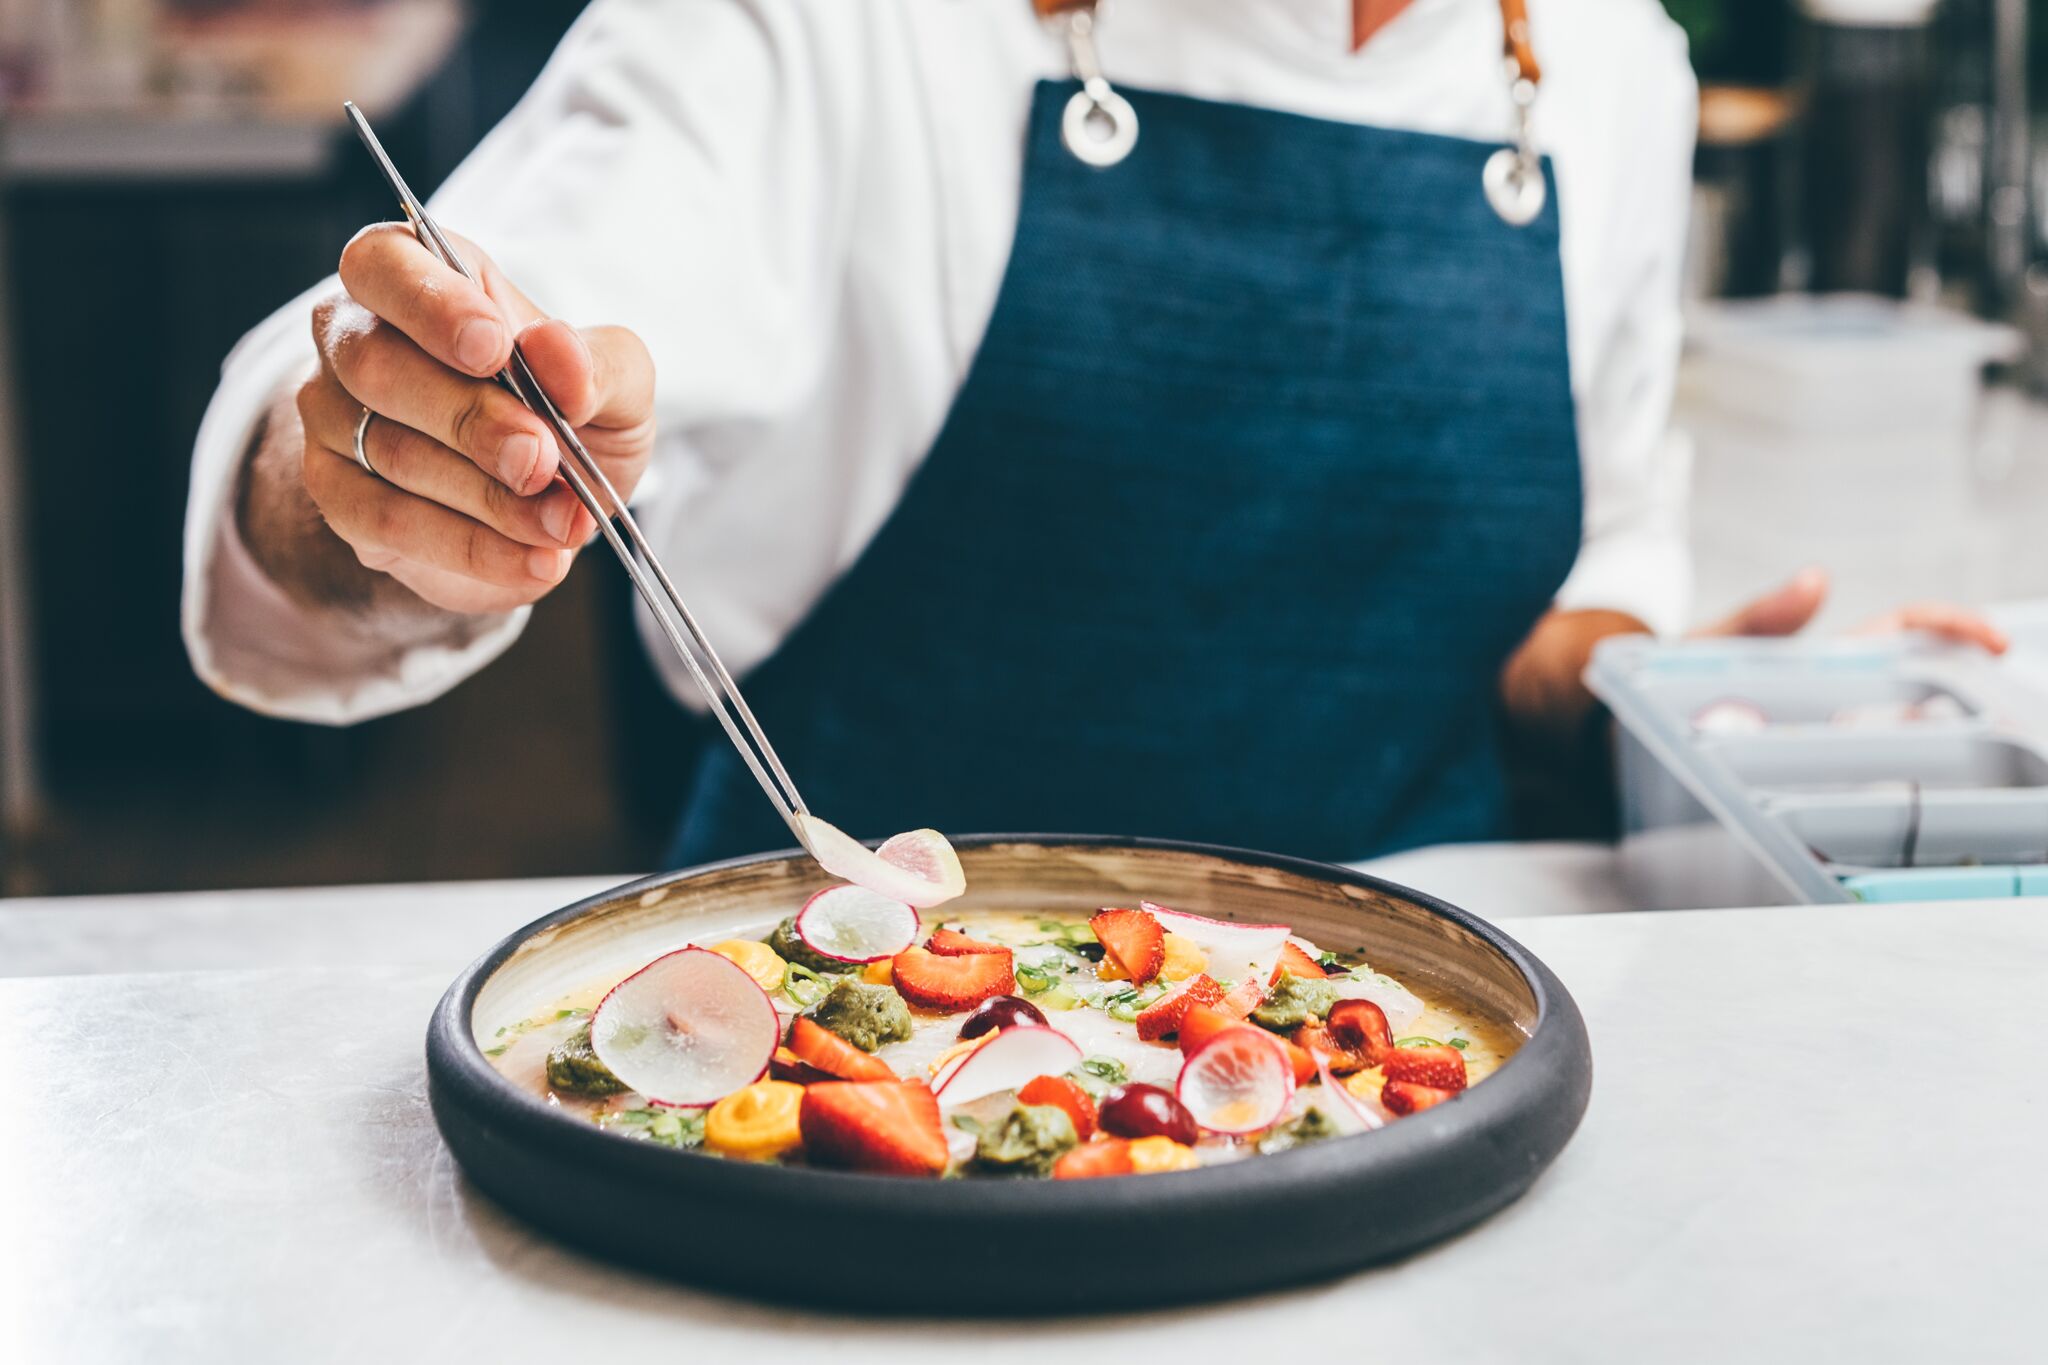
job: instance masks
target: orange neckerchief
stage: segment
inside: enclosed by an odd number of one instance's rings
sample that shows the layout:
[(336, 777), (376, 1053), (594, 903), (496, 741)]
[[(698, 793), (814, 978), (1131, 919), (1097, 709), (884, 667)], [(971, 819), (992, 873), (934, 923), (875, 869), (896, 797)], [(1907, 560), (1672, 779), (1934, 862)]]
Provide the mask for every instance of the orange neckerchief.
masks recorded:
[[(1522, 75), (1532, 81), (1540, 79), (1540, 72), (1528, 40), (1526, 0), (1500, 0), (1508, 53), (1517, 60)], [(1407, 8), (1413, 0), (1352, 0), (1352, 51), (1360, 51), (1370, 38)], [(1096, 0), (1033, 0), (1034, 7), (1041, 16), (1049, 16), (1075, 9), (1094, 7)]]

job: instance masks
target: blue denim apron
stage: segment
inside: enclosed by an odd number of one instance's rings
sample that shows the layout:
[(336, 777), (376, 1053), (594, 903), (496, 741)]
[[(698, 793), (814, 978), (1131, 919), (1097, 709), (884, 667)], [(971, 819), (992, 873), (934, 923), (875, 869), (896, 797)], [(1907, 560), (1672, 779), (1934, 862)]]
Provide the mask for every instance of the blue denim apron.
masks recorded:
[[(1084, 165), (1062, 146), (1059, 123), (1073, 83), (1045, 82), (1035, 94), (1016, 243), (984, 341), (934, 447), (873, 543), (749, 683), (747, 696), (815, 812), (865, 838), (902, 830), (1094, 832), (1185, 838), (1336, 860), (1501, 834), (1505, 811), (1495, 700), (1502, 663), (1550, 603), (1581, 543), (1580, 469), (1569, 375), (1555, 193), (1528, 227), (1504, 224), (1480, 190), (1489, 144), (1126, 89), (1145, 133), (1129, 159), (1105, 170)], [(718, 743), (700, 766), (670, 858), (673, 866), (789, 845), (789, 836), (732, 750)]]

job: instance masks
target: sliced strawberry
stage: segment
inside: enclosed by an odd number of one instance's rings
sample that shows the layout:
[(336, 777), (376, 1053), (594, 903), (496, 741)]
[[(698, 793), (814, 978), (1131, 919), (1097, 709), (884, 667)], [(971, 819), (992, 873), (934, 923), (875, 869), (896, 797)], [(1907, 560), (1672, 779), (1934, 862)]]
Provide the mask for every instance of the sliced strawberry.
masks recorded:
[(787, 1047), (778, 1047), (771, 1059), (770, 1074), (773, 1079), (788, 1081), (798, 1084), (807, 1085), (839, 1078), (805, 1062)]
[(1260, 982), (1249, 978), (1238, 983), (1220, 1003), (1219, 1007), (1236, 1019), (1241, 1020), (1248, 1018), (1264, 998), (1264, 986)]
[(1463, 1055), (1455, 1048), (1439, 1044), (1392, 1048), (1380, 1062), (1388, 1081), (1455, 1092), (1464, 1089), (1468, 1081)]
[(807, 1017), (799, 1016), (792, 1023), (787, 1049), (802, 1062), (832, 1078), (851, 1081), (882, 1081), (899, 1079), (888, 1065)]
[(1296, 1085), (1304, 1085), (1316, 1078), (1318, 1073), (1314, 1056), (1305, 1049), (1288, 1040), (1277, 1035), (1272, 1036), (1292, 1065)]
[(1393, 1049), (1392, 1031), (1384, 1012), (1376, 1002), (1363, 999), (1344, 999), (1332, 1006), (1325, 1024), (1331, 1035), (1346, 1051), (1361, 1058), (1364, 1066), (1378, 1065)]
[(1009, 953), (1009, 949), (1001, 945), (973, 938), (957, 930), (942, 927), (931, 935), (924, 946), (929, 952), (941, 956), (992, 955)]
[(1240, 1019), (1224, 1010), (1220, 1005), (1212, 1005), (1198, 1002), (1190, 1005), (1183, 1013), (1178, 1029), (1178, 1044), (1183, 1055), (1190, 1055), (1211, 1038), (1224, 1029), (1240, 1023)]
[(833, 1081), (807, 1087), (798, 1115), (807, 1158), (820, 1165), (863, 1171), (918, 1175), (940, 1175), (948, 1165), (949, 1151), (936, 1096), (921, 1082), (891, 1080), (866, 1082)]
[(1090, 927), (1106, 953), (1133, 983), (1142, 985), (1157, 976), (1165, 961), (1164, 930), (1152, 915), (1142, 910), (1106, 908), (1091, 916)]
[(1052, 1179), (1074, 1179), (1126, 1175), (1133, 1174), (1129, 1140), (1110, 1138), (1075, 1147), (1061, 1156), (1052, 1168)]
[(1298, 944), (1291, 939), (1281, 948), (1278, 961), (1268, 981), (1268, 985), (1277, 984), (1283, 974), (1312, 979), (1326, 977), (1326, 973), (1320, 964)]
[(1369, 1064), (1361, 1054), (1346, 1047), (1325, 1023), (1309, 1022), (1296, 1028), (1290, 1037), (1294, 1045), (1313, 1056), (1320, 1056), (1326, 1060), (1332, 1072), (1337, 1075), (1347, 1075), (1366, 1069)]
[(1188, 1009), (1194, 1005), (1215, 1005), (1224, 998), (1225, 993), (1221, 985), (1205, 974), (1199, 974), (1185, 981), (1135, 1016), (1135, 1024), (1140, 1039), (1155, 1041), (1177, 1032)]
[(891, 959), (892, 981), (908, 1003), (924, 1009), (952, 1012), (970, 1009), (995, 996), (1009, 994), (1014, 990), (1013, 954), (1006, 947), (997, 952), (941, 956), (915, 946)]
[(1026, 1105), (1047, 1105), (1059, 1107), (1067, 1113), (1081, 1142), (1087, 1142), (1097, 1129), (1097, 1114), (1094, 1099), (1071, 1077), (1043, 1075), (1030, 1080), (1016, 1092), (1017, 1101)]
[(1448, 1089), (1435, 1088), (1402, 1081), (1389, 1080), (1381, 1090), (1380, 1099), (1385, 1108), (1398, 1115), (1408, 1115), (1454, 1098), (1458, 1092)]

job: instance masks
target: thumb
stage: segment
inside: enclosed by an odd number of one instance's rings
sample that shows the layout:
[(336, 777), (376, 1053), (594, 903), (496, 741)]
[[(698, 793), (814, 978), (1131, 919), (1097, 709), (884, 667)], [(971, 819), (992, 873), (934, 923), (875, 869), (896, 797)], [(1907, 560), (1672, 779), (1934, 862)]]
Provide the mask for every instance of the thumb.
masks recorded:
[(534, 376), (572, 427), (631, 428), (646, 422), (652, 413), (654, 367), (645, 346), (634, 333), (623, 328), (601, 327), (580, 330), (558, 320), (543, 318), (520, 331), (518, 346)]
[(1784, 636), (1795, 634), (1811, 621), (1823, 605), (1829, 589), (1828, 574), (1818, 566), (1808, 566), (1781, 586), (1753, 600), (1725, 618), (1693, 632), (1696, 637)]

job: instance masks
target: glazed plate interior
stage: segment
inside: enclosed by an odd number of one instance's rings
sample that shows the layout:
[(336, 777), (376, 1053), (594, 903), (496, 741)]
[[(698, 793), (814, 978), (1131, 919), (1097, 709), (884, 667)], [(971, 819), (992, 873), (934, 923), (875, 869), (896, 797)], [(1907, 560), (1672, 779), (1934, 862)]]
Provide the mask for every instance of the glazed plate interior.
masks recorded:
[[(1592, 1066), (1583, 1024), (1568, 994), (1544, 966), (1492, 926), (1429, 897), (1340, 868), (1267, 855), (1153, 841), (1077, 836), (984, 836), (957, 840), (968, 893), (935, 914), (988, 910), (1077, 915), (1145, 900), (1248, 923), (1284, 923), (1322, 947), (1362, 958), (1417, 992), (1520, 1041), (1500, 1070), (1453, 1101), (1372, 1131), (1214, 1168), (1096, 1181), (923, 1180), (721, 1160), (612, 1133), (501, 1076), (488, 1053), (536, 1013), (687, 944), (761, 935), (831, 881), (806, 855), (770, 855), (636, 882), (553, 914), (508, 937), (457, 980), (438, 1009), (428, 1040), (430, 1091), (443, 1136), (478, 1187), (542, 1229), (604, 1257), (747, 1295), (882, 1312), (1046, 1313), (1203, 1299), (1322, 1277), (1402, 1255), (1473, 1224), (1519, 1195), (1565, 1145), (1586, 1105)], [(1134, 1254), (1133, 1237), (1163, 1246), (1241, 1247), (1239, 1253), (1157, 1257)], [(813, 1238), (831, 1254), (798, 1254)]]

